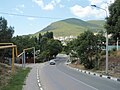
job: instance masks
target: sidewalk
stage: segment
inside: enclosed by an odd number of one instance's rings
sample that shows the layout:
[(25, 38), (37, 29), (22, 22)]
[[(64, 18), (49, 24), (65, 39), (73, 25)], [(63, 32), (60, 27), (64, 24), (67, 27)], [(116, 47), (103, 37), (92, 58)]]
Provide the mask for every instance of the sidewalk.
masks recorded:
[(27, 64), (26, 67), (31, 67), (32, 68), (30, 72), (26, 78), (25, 85), (23, 85), (23, 89), (21, 90), (40, 90), (38, 86), (37, 77), (37, 68), (41, 69), (40, 68), (45, 64), (41, 63), (43, 64), (39, 63), (41, 64)]

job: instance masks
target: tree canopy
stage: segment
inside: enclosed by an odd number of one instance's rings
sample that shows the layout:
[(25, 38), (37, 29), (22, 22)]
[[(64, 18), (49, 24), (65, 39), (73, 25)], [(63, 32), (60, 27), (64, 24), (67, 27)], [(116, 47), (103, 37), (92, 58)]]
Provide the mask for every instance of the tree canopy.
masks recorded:
[(7, 20), (5, 18), (1, 17), (0, 18), (0, 42), (10, 42), (14, 32), (14, 27), (10, 27), (12, 26), (8, 27), (7, 24)]
[(113, 36), (116, 41), (117, 37), (120, 39), (120, 0), (115, 0), (115, 2), (109, 6), (109, 13), (110, 13), (109, 17), (106, 18), (107, 21), (106, 22), (105, 28), (106, 28), (108, 33), (113, 35)]
[(48, 60), (52, 58), (55, 58), (57, 54), (61, 52), (62, 50), (62, 45), (60, 41), (58, 40), (54, 40), (53, 36), (53, 32), (47, 32), (43, 35), (39, 34), (39, 38), (40, 52), (39, 58), (44, 60)]
[(93, 32), (87, 31), (83, 33), (78, 36), (77, 39), (75, 39), (69, 42), (66, 47), (68, 49), (66, 50), (68, 54), (68, 51), (71, 55), (77, 57), (75, 56), (79, 57), (79, 59), (80, 63), (84, 65), (85, 68), (90, 69), (95, 67), (99, 67), (98, 66), (96, 62), (98, 61), (99, 57), (98, 53), (101, 51), (103, 46), (104, 46), (103, 43), (104, 41), (105, 43), (105, 38), (102, 33), (100, 33), (96, 35), (93, 34)]
[(60, 41), (56, 40), (53, 39), (53, 32), (47, 32), (43, 35), (42, 36), (40, 32), (38, 37), (32, 37), (28, 35), (24, 36), (19, 36), (13, 37), (12, 41), (18, 46), (18, 50), (20, 54), (21, 53), (23, 49), (33, 47), (37, 48), (36, 49), (36, 52), (37, 50), (41, 52), (37, 53), (38, 59), (39, 57), (38, 62), (39, 62), (51, 59), (51, 58), (55, 58), (57, 54), (61, 52), (62, 50), (62, 45)]
[[(5, 18), (1, 17), (0, 18), (0, 43), (7, 43), (11, 42), (11, 40), (13, 36), (14, 31), (14, 27), (10, 27), (12, 26), (8, 27), (7, 24), (7, 20)], [(0, 51), (0, 61), (3, 62), (3, 57), (6, 55), (6, 52), (8, 53), (7, 55), (10, 56), (11, 55), (8, 55), (9, 53), (8, 49), (7, 50), (7, 52), (6, 50), (7, 49), (3, 49), (1, 50)]]

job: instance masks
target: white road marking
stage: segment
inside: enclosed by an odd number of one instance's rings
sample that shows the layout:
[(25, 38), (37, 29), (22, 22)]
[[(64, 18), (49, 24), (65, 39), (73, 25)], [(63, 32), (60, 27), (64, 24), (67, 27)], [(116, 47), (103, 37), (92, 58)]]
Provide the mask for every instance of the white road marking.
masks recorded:
[(90, 74), (88, 73), (90, 72), (86, 71), (87, 74)]
[(98, 89), (85, 83), (79, 80), (78, 80), (71, 76), (59, 70), (58, 71), (64, 74), (74, 80), (87, 86), (94, 89), (94, 90), (98, 90)]
[(94, 75), (94, 73), (92, 72), (89, 73), (92, 75)]
[(40, 89), (41, 90), (43, 90), (42, 86), (39, 79), (39, 72), (37, 67), (37, 77), (38, 85)]
[(40, 82), (38, 79), (38, 84)]
[(111, 77), (111, 79), (117, 81), (117, 78)]
[(39, 79), (38, 75), (37, 78), (38, 79)]
[(38, 83), (39, 87), (41, 87), (41, 85), (42, 84)]
[(102, 76), (103, 78), (107, 78), (107, 76), (103, 75)]
[(43, 90), (43, 88), (40, 88), (40, 90)]

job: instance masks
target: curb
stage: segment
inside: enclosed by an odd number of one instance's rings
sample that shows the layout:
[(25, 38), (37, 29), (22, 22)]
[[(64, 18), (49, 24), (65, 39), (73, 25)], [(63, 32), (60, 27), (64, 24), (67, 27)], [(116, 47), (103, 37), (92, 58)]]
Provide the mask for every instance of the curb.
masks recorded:
[(96, 76), (109, 79), (120, 82), (120, 78), (117, 78), (113, 77), (100, 74), (92, 72), (86, 70), (82, 70), (77, 68), (74, 68), (67, 65), (69, 64), (66, 64), (68, 68), (69, 67), (71, 69), (84, 73)]
[(40, 80), (39, 76), (40, 78), (38, 69), (37, 67), (37, 79), (38, 85), (40, 90), (43, 90), (42, 85), (40, 81)]

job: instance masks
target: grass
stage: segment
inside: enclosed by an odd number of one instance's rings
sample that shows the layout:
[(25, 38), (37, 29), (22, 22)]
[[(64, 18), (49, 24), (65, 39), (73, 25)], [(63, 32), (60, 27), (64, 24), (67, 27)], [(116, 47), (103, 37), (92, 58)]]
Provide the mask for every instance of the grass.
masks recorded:
[(10, 77), (8, 84), (1, 89), (2, 90), (22, 90), (23, 84), (24, 86), (24, 82), (26, 78), (26, 77), (30, 71), (30, 68), (26, 68), (26, 69), (19, 68), (15, 74)]
[(105, 22), (104, 20), (88, 20), (90, 21), (86, 21), (89, 23), (98, 25), (103, 26), (104, 26)]

